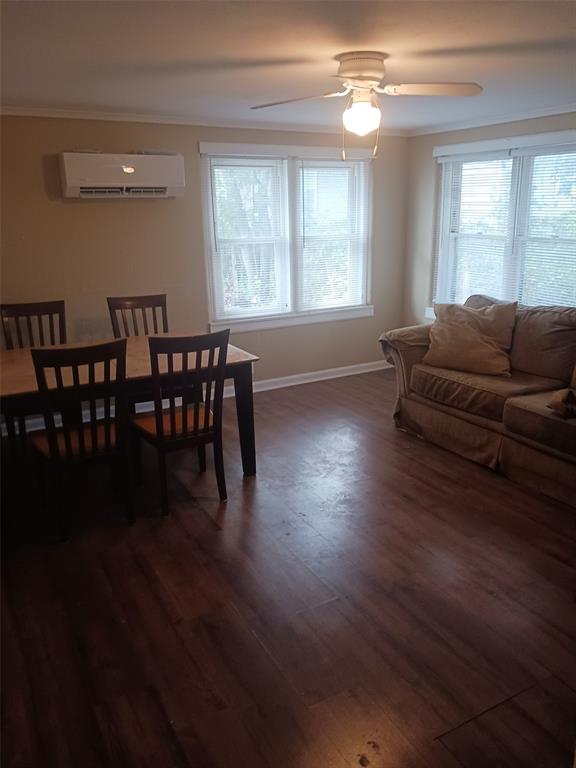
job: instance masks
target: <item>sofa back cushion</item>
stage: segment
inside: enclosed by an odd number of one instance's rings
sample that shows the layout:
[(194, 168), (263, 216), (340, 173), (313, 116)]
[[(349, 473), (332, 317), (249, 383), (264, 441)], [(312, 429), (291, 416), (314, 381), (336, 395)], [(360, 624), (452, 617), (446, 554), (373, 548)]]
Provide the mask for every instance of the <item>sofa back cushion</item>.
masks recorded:
[[(576, 307), (564, 307), (546, 306), (530, 307), (519, 305), (517, 312), (510, 357), (511, 369), (560, 380), (567, 383), (571, 380), (576, 362)], [(466, 305), (475, 308), (502, 303), (487, 296), (475, 295), (466, 300)]]

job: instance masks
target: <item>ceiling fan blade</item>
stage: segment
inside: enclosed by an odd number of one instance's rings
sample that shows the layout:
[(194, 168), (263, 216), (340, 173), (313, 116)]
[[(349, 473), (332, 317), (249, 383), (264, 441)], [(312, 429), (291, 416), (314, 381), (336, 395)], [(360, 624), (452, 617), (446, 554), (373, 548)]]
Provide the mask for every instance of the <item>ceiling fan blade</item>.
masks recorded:
[(250, 69), (264, 68), (269, 69), (273, 67), (277, 67), (307, 65), (314, 63), (314, 59), (301, 57), (293, 57), (291, 58), (267, 58), (239, 59), (200, 60), (191, 62), (191, 68), (198, 70), (204, 69), (210, 72), (217, 70), (235, 70), (243, 68)]
[(422, 83), (420, 84), (388, 84), (384, 86), (383, 91), (386, 95), (397, 96), (446, 96), (451, 97), (474, 96), (480, 94), (483, 90), (481, 86), (476, 83)]
[(322, 98), (329, 98), (343, 96), (349, 93), (349, 89), (346, 89), (342, 91), (328, 93), (312, 96), (302, 97), (290, 99), (269, 103), (253, 106), (249, 109), (256, 110), (286, 104), (297, 102), (321, 99)]
[(576, 50), (576, 42), (573, 36), (560, 38), (556, 37), (552, 39), (539, 39), (512, 41), (510, 40), (506, 42), (448, 48), (420, 50), (408, 53), (410, 56), (426, 58), (436, 58), (459, 57), (465, 56), (474, 57), (481, 55), (494, 56), (526, 55), (530, 56), (549, 53), (562, 54), (574, 54)]

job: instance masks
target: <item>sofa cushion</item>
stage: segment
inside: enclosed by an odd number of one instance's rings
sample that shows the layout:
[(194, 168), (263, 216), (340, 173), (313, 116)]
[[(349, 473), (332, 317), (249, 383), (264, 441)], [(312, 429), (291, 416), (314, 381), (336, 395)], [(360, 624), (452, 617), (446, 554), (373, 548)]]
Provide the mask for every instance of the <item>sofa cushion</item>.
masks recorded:
[(504, 408), (503, 421), (506, 428), (511, 432), (518, 434), (562, 452), (576, 455), (576, 419), (564, 419), (549, 409), (547, 405), (553, 395), (551, 391), (509, 398), (506, 402)]
[(533, 307), (518, 309), (511, 352), (511, 364), (513, 368), (535, 374), (559, 379), (569, 383), (576, 360), (576, 308), (564, 307)]
[[(576, 363), (576, 307), (564, 307), (548, 306), (530, 307), (519, 305), (516, 315), (516, 320), (510, 356), (512, 368), (532, 374), (558, 379), (567, 384), (570, 380)], [(501, 302), (483, 295), (473, 295), (468, 298), (465, 305), (474, 308), (479, 308)]]
[(434, 304), (436, 319), (430, 330), (430, 347), (424, 358), (424, 362), (431, 366), (447, 368), (474, 373), (497, 375), (510, 375), (510, 361), (507, 353), (511, 345), (516, 313), (516, 303), (502, 304), (498, 303), (480, 308), (473, 308), (455, 304)]
[(540, 377), (513, 370), (511, 377), (497, 377), (489, 375), (474, 374), (421, 364), (417, 364), (412, 368), (411, 379), (411, 390), (425, 398), (461, 410), (476, 414), (494, 420), (501, 421), (505, 402), (510, 397), (536, 392), (560, 388), (562, 384), (557, 380)]

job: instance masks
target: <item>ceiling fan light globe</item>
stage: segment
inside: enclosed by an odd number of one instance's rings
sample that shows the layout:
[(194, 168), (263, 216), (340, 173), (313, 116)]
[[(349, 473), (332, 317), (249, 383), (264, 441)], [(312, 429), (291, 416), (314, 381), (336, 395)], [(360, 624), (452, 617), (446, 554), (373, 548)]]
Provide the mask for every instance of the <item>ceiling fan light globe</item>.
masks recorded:
[(359, 136), (364, 136), (376, 130), (379, 126), (381, 118), (381, 110), (376, 106), (368, 101), (355, 101), (343, 112), (343, 123), (346, 130)]

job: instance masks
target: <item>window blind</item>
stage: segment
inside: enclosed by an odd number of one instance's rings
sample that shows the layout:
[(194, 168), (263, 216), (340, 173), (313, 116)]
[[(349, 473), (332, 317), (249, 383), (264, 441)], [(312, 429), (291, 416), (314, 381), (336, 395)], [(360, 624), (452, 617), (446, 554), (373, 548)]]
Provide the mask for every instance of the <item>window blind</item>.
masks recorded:
[(530, 181), (525, 224), (520, 220), (518, 242), (520, 265), (519, 300), (527, 304), (555, 304), (576, 306), (576, 153), (538, 156), (531, 158), (529, 171)]
[(532, 148), (472, 157), (442, 158), (441, 199), (436, 257), (435, 301), (460, 302), (473, 293), (484, 293), (500, 299), (517, 300), (526, 304), (545, 304), (576, 305), (576, 147), (556, 147), (552, 149)]
[(362, 163), (337, 163), (302, 161), (299, 168), (297, 201), (297, 229), (296, 248), (298, 264), (295, 302), (298, 310), (310, 310), (359, 305), (365, 301), (366, 276), (365, 271), (368, 243), (368, 209), (365, 179), (366, 166)]
[(212, 159), (210, 163), (211, 186), (213, 215), (212, 266), (214, 312), (217, 317), (234, 316), (253, 316), (282, 313), (289, 308), (287, 293), (287, 235), (283, 181), (283, 164), (281, 160)]

